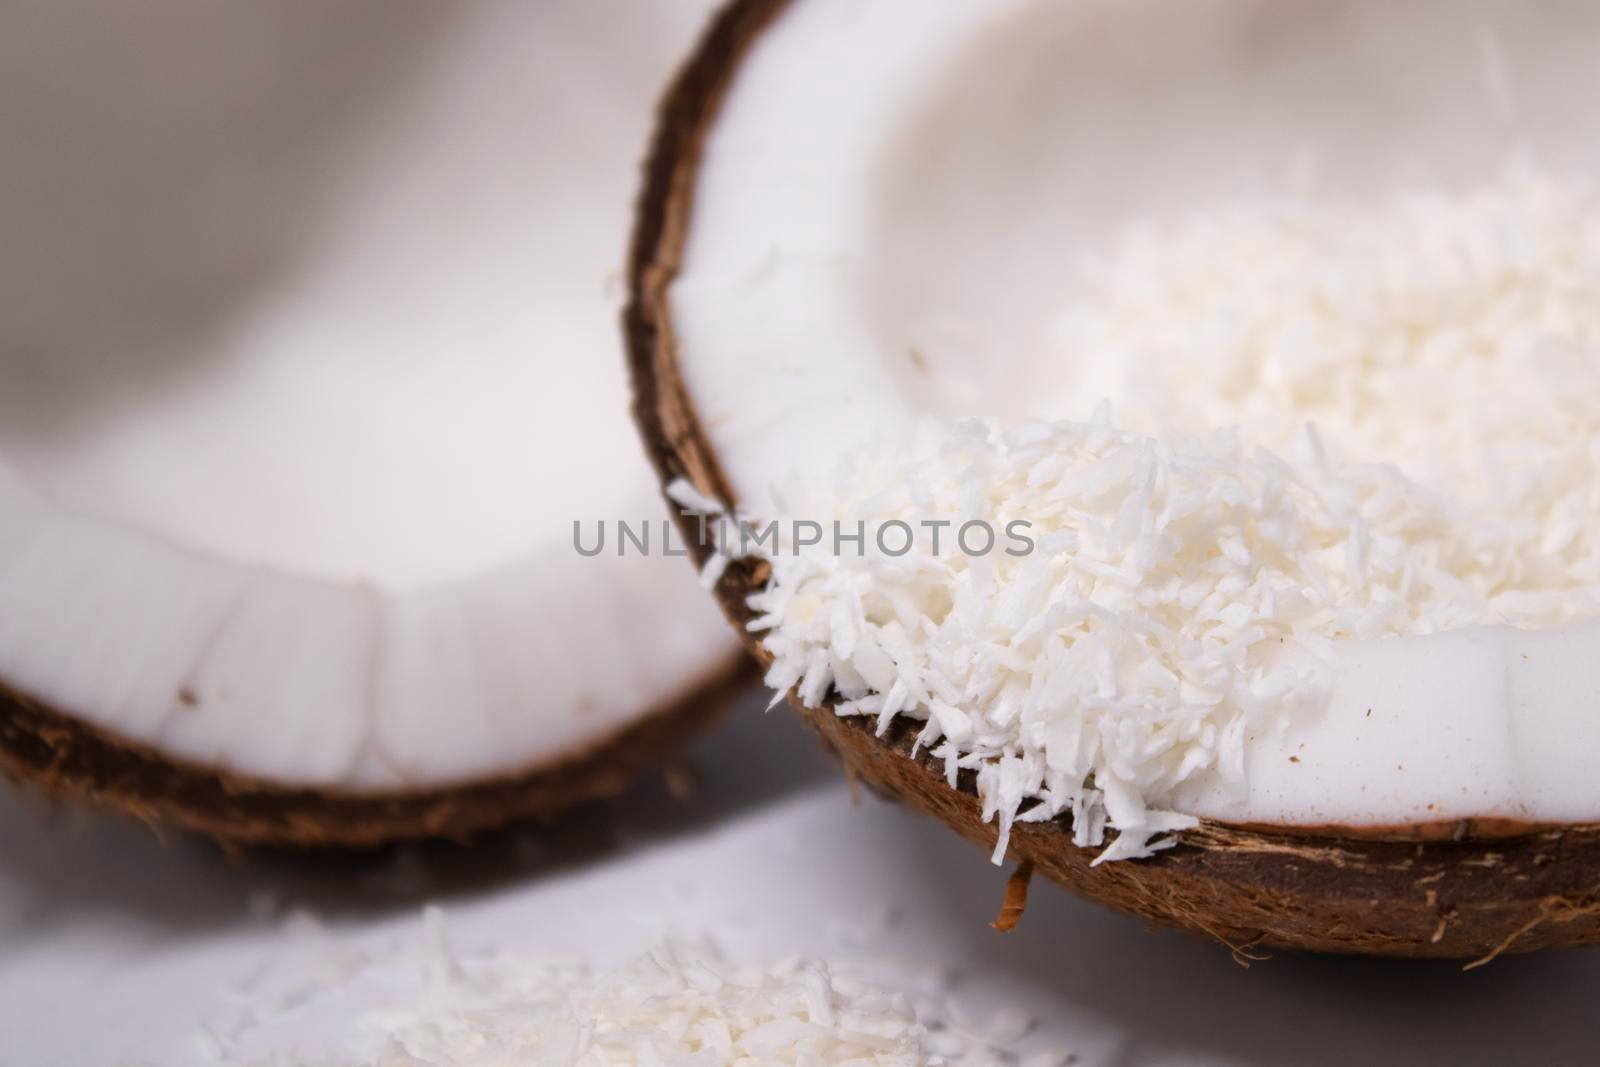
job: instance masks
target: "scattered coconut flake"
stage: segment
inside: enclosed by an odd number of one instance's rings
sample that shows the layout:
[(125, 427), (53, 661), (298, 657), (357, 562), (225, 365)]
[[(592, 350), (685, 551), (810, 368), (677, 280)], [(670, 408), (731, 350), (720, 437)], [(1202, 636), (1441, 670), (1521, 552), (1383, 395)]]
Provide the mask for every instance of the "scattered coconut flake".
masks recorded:
[[(1135, 229), (1085, 276), (1087, 289), (1062, 326), (1079, 390), (1101, 389), (1128, 402), (1116, 418), (1102, 400), (1089, 420), (1004, 425), (979, 419), (927, 424), (906, 440), (875, 442), (842, 458), (830, 479), (791, 479), (751, 524), (778, 520), (779, 542), (750, 552), (771, 562), (771, 580), (749, 602), (772, 662), (767, 683), (815, 708), (831, 695), (840, 715), (923, 723), (916, 745), (943, 761), (951, 785), (970, 772), (1003, 858), (1014, 823), (1070, 816), (1077, 844), (1106, 847), (1095, 862), (1150, 856), (1197, 820), (1165, 807), (1175, 788), (1203, 771), (1242, 785), (1245, 738), (1321, 711), (1329, 695), (1336, 642), (1428, 634), (1482, 623), (1546, 628), (1600, 615), (1600, 196), (1522, 166), (1482, 191), (1405, 196), (1377, 213), (1252, 203), (1203, 215), (1174, 230)], [(803, 542), (799, 522), (866, 530), (864, 550)], [(992, 551), (970, 553), (952, 543), (965, 523), (981, 523), (997, 537)], [(725, 544), (717, 560), (751, 549)]]
[(697, 515), (712, 516), (722, 515), (724, 507), (714, 499), (702, 493), (687, 479), (680, 477), (673, 480), (666, 488), (666, 493), (670, 499), (677, 503), (688, 513)]
[(383, 955), (347, 947), (309, 981), (298, 982), (291, 1002), (279, 1002), (265, 1013), (279, 1021), (296, 1017), (308, 999), (300, 986), (331, 994), (348, 991), (355, 972), (344, 969), (348, 958), (360, 958), (389, 976), (408, 966), (420, 979), (416, 996), (368, 1013), (357, 1021), (370, 1040), (338, 1057), (310, 1058), (280, 1050), (265, 1059), (252, 1059), (237, 1047), (240, 1038), (270, 1030), (254, 1012), (248, 1025), (206, 1026), (195, 1039), (208, 1061), (228, 1067), (481, 1067), (713, 1067), (717, 1065), (824, 1064), (848, 1067), (1014, 1064), (1017, 1055), (1006, 1051), (1032, 1029), (1032, 1016), (1002, 1007), (981, 1035), (962, 1025), (952, 1005), (922, 993), (915, 1008), (909, 996), (867, 981), (849, 964), (792, 958), (764, 967), (734, 964), (704, 940), (666, 939), (627, 966), (607, 972), (573, 959), (533, 959), (506, 954), (464, 957), (451, 946), (439, 908), (428, 908), (421, 951)]

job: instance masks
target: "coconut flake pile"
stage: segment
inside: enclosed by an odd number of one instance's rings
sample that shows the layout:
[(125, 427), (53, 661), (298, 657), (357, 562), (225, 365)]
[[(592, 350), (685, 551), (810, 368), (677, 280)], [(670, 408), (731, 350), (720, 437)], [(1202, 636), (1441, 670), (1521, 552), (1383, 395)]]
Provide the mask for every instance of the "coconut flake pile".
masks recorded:
[(855, 984), (832, 974), (824, 963), (793, 960), (768, 969), (733, 967), (704, 946), (667, 941), (623, 969), (599, 973), (582, 964), (522, 960), (481, 965), (471, 977), (453, 964), (419, 1007), (393, 1018), (394, 1029), (377, 1067), (444, 1067), (465, 1062), (484, 1066), (535, 1063), (571, 1067), (810, 1063), (894, 1067), (925, 1062), (921, 1031), (909, 1001)]
[[(1173, 226), (1140, 225), (1124, 233), (1109, 255), (1087, 256), (1069, 285), (1074, 298), (1061, 318), (1051, 414), (1079, 414), (1110, 397), (1120, 422), (1148, 432), (1239, 426), (1249, 442), (1286, 454), (1312, 422), (1331, 447), (1368, 462), (1396, 462), (1412, 479), (1471, 505), (1551, 522), (1560, 569), (1578, 565), (1567, 545), (1583, 524), (1596, 522), (1594, 474), (1600, 427), (1600, 194), (1591, 181), (1559, 178), (1519, 161), (1496, 182), (1461, 193), (1413, 192), (1370, 210), (1287, 201), (1234, 204)], [(1570, 580), (1552, 572), (1546, 585), (1583, 584), (1592, 569)]]
[[(1600, 202), (1591, 188), (1515, 167), (1498, 184), (1463, 195), (1402, 196), (1375, 213), (1270, 203), (1236, 205), (1171, 228), (1132, 231), (1113, 254), (1085, 265), (1082, 298), (1063, 318), (1065, 405), (1097, 393), (1118, 399), (1084, 422), (954, 422), (848, 454), (826, 481), (791, 479), (754, 524), (779, 519), (779, 543), (754, 549), (771, 562), (771, 581), (749, 601), (774, 660), (767, 682), (815, 707), (834, 694), (840, 714), (874, 716), (881, 734), (897, 716), (924, 723), (917, 743), (943, 759), (950, 780), (970, 768), (1003, 858), (1013, 823), (1071, 815), (1076, 842), (1095, 847), (1119, 831), (1097, 861), (1147, 856), (1196, 820), (1163, 807), (1177, 784), (1205, 771), (1242, 784), (1245, 737), (1325, 707), (1337, 641), (1417, 635), (1487, 622), (1544, 628), (1600, 614)], [(1018, 519), (1029, 522), (1034, 551), (968, 556), (950, 544), (954, 526), (977, 519), (999, 532)], [(925, 534), (901, 557), (880, 552), (872, 531), (891, 521), (952, 520), (939, 553)], [(866, 522), (866, 545), (796, 547), (793, 520)], [(678, 502), (703, 511), (716, 506), (679, 485)]]
[[(265, 1061), (234, 1051), (240, 1040), (263, 1029), (258, 1004), (242, 1022), (226, 1028), (233, 1040), (208, 1027), (204, 1044), (210, 1061), (232, 1067), (658, 1067), (763, 1067), (783, 1064), (852, 1067), (966, 1067), (1020, 1062), (1002, 1047), (1020, 1040), (1031, 1027), (1031, 1017), (1006, 1010), (981, 1034), (956, 1023), (952, 1007), (927, 990), (915, 1002), (904, 992), (886, 991), (853, 973), (853, 967), (797, 958), (762, 967), (733, 964), (704, 940), (665, 940), (637, 960), (617, 970), (598, 970), (581, 961), (506, 955), (465, 957), (451, 948), (437, 907), (426, 911), (427, 942), (403, 958), (376, 958), (346, 949), (333, 958), (320, 982), (294, 985), (287, 1005), (294, 1010), (319, 997), (347, 992), (368, 972), (420, 971), (421, 991), (359, 1018), (359, 1028), (375, 1036), (366, 1049), (329, 1059), (277, 1053)], [(1071, 1057), (1044, 1052), (1027, 1058), (1027, 1067), (1063, 1067)]]

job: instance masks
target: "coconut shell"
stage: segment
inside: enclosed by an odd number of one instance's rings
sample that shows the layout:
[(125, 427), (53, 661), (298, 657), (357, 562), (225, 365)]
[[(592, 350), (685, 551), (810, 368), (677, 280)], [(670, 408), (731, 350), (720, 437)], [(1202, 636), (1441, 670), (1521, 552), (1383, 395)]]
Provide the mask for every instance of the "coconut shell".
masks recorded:
[[(1074, 846), (1068, 816), (1047, 823), (1017, 824), (1010, 835), (1010, 856), (1085, 897), (1127, 913), (1216, 939), (1244, 959), (1265, 948), (1488, 961), (1502, 953), (1600, 941), (1600, 826), (1533, 826), (1500, 820), (1380, 828), (1240, 826), (1209, 822), (1178, 835), (1176, 846), (1147, 859), (1090, 866), (1097, 851)], [(736, 501), (686, 389), (667, 296), (681, 263), (703, 146), (744, 57), (766, 27), (794, 0), (733, 0), (717, 17), (663, 99), (638, 205), (629, 268), (629, 303), (624, 315), (638, 424), (663, 485), (684, 477), (709, 497)], [(987, 851), (995, 846), (996, 826), (983, 821), (972, 773), (964, 771), (955, 789), (945, 782), (943, 762), (912, 751), (913, 730), (897, 723), (879, 738), (868, 721), (838, 717), (829, 706), (806, 709), (790, 694), (790, 701), (852, 772), (882, 794), (940, 819)], [(721, 606), (763, 663), (771, 658), (743, 625), (752, 617), (745, 600), (766, 578), (763, 566), (742, 563), (731, 566), (715, 588)], [(679, 514), (680, 529), (701, 564), (711, 549), (698, 543), (693, 518)]]
[(294, 846), (370, 847), (402, 840), (442, 837), (460, 838), (516, 822), (549, 822), (580, 803), (619, 795), (642, 770), (668, 762), (686, 740), (729, 707), (737, 690), (750, 680), (747, 666), (730, 663), (688, 694), (646, 716), (594, 748), (524, 772), (429, 789), (371, 793), (295, 788), (177, 760), (0, 687), (0, 772), (49, 795), (129, 814), (155, 826), (171, 825), (231, 843)]

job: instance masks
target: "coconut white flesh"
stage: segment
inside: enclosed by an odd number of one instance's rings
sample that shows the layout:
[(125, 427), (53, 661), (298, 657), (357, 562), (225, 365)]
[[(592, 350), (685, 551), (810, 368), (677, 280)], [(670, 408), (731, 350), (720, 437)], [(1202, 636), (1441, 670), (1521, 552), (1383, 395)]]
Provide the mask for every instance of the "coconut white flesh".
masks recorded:
[[(748, 504), (791, 471), (820, 473), (842, 452), (907, 426), (921, 412), (1083, 419), (1088, 412), (1055, 407), (1083, 386), (1052, 344), (1074, 258), (1137, 219), (1172, 220), (1212, 205), (1262, 194), (1324, 194), (1345, 203), (1380, 202), (1403, 186), (1465, 190), (1500, 176), (1508, 154), (1526, 150), (1551, 169), (1593, 173), (1600, 159), (1588, 103), (1600, 97), (1600, 12), (1584, 4), (1512, 2), (1286, 5), (1267, 0), (1216, 0), (1180, 5), (1144, 0), (922, 4), (913, 19), (895, 2), (801, 0), (764, 32), (742, 65), (708, 141), (696, 188), (683, 270), (670, 295), (684, 380), (736, 496)], [(1328, 714), (1248, 741), (1244, 796), (1212, 774), (1184, 786), (1175, 807), (1192, 815), (1245, 822), (1369, 827), (1481, 817), (1560, 822), (1600, 819), (1600, 795), (1584, 756), (1600, 738), (1600, 626), (1588, 623), (1540, 633), (1495, 627), (1342, 646)]]
[[(0, 94), (0, 232), (5, 232), (0, 334), (0, 684), (174, 758), (284, 785), (359, 792), (431, 788), (536, 768), (590, 748), (722, 671), (735, 645), (681, 560), (660, 556), (662, 507), (630, 422), (615, 309), (637, 163), (656, 96), (710, 4), (555, 4), (222, 6), (171, 1), (136, 10), (35, 4), (9, 8), (0, 27), (7, 90)], [(628, 557), (579, 557), (572, 536), (622, 519), (652, 523), (652, 558)]]

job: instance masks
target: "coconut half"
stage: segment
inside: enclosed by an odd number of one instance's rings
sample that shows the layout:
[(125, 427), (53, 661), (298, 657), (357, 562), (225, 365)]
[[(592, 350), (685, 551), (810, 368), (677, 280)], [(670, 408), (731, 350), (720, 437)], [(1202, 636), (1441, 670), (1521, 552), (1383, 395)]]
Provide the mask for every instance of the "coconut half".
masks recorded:
[[(369, 4), (262, 9), (172, 2), (126, 10), (30, 3), (7, 10), (0, 118), (3, 307), (0, 311), (0, 767), (53, 788), (235, 840), (351, 844), (470, 831), (612, 793), (713, 715), (742, 653), (660, 542), (665, 511), (629, 426), (616, 319), (630, 195), (653, 100), (704, 14), (695, 4), (641, 4), (622, 20), (588, 6)], [(651, 555), (617, 559), (617, 521), (653, 528)], [(574, 523), (590, 547), (605, 523), (607, 551), (590, 559), (574, 549)]]
[[(1359, 201), (1420, 179), (1455, 188), (1494, 176), (1508, 152), (1527, 148), (1552, 165), (1594, 171), (1600, 154), (1583, 102), (1600, 94), (1600, 18), (1579, 4), (1539, 3), (1278, 5), (1266, 0), (1216, 0), (1178, 7), (1143, 0), (925, 5), (910, 19), (901, 6), (825, 0), (739, 0), (725, 9), (665, 103), (635, 233), (628, 326), (641, 427), (663, 480), (686, 478), (702, 493), (737, 508), (791, 473), (824, 470), (834, 457), (926, 412), (1051, 417), (1049, 371), (1028, 362), (1047, 349), (1067, 253), (1106, 239), (1126, 221), (1314, 181)], [(1014, 828), (1012, 854), (1085, 895), (1147, 918), (1206, 933), (1231, 945), (1468, 958), (1600, 939), (1600, 798), (1583, 755), (1595, 750), (1600, 630), (1591, 624), (1534, 634), (1495, 626), (1350, 650), (1328, 715), (1296, 734), (1251, 739), (1251, 791), (1244, 801), (1198, 787), (1182, 799), (1203, 824), (1153, 859), (1095, 867), (1061, 822)], [(990, 847), (996, 839), (969, 781), (948, 788), (942, 761), (912, 756), (912, 730), (801, 709), (856, 774)], [(717, 586), (724, 609), (742, 624), (763, 572), (735, 565)], [(1307, 744), (1321, 756), (1312, 768), (1284, 758)]]

